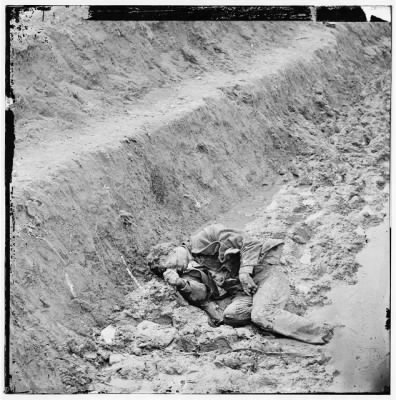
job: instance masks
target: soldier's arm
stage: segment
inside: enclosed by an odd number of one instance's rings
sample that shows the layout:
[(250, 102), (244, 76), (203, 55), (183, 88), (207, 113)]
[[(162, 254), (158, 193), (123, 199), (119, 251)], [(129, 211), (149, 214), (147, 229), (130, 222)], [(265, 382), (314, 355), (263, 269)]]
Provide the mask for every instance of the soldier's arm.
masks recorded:
[(262, 246), (261, 242), (255, 239), (245, 238), (242, 245), (240, 255), (241, 253), (241, 263), (239, 271), (239, 279), (245, 294), (249, 295), (253, 295), (257, 290), (257, 286), (254, 282), (252, 277), (254, 269), (254, 266), (258, 264), (260, 256)]
[(178, 290), (183, 296), (186, 300), (192, 303), (201, 303), (207, 300), (208, 295), (208, 291), (206, 287), (203, 283), (198, 282), (194, 280), (179, 278), (177, 282), (176, 286)]
[(205, 285), (199, 282), (192, 280), (184, 279), (180, 278), (177, 283), (177, 289), (183, 296), (186, 300), (195, 305), (203, 310), (208, 314), (209, 318), (210, 324), (217, 326), (223, 323), (223, 313), (216, 307), (215, 303), (207, 300), (208, 295), (208, 291)]
[(258, 264), (261, 252), (262, 246), (262, 242), (252, 238), (245, 238), (240, 252), (241, 256), (241, 264), (239, 272), (240, 274), (242, 273), (253, 274), (254, 266)]

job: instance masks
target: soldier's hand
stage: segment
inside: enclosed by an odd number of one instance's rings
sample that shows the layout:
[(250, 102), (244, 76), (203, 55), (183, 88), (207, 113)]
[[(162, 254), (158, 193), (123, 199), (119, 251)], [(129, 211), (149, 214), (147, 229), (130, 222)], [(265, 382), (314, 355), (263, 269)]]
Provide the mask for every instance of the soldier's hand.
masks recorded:
[(243, 273), (239, 275), (239, 279), (242, 286), (244, 293), (250, 296), (254, 294), (257, 290), (257, 286), (254, 282), (250, 274), (246, 273)]
[(200, 264), (194, 260), (193, 260), (189, 262), (187, 267), (187, 271), (189, 269), (195, 268), (200, 266)]
[(170, 285), (175, 286), (177, 285), (178, 281), (180, 278), (176, 270), (170, 269), (168, 269), (164, 272), (163, 276), (165, 281), (169, 283)]

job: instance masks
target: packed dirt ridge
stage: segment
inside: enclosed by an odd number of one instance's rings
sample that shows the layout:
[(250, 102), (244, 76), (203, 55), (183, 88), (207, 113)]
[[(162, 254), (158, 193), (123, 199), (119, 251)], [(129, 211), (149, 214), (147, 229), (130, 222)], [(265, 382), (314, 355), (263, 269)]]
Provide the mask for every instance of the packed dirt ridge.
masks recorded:
[[(241, 89), (249, 90), (256, 82), (268, 76), (273, 76), (299, 61), (309, 62), (316, 50), (335, 43), (335, 38), (329, 30), (317, 29), (317, 35), (312, 35), (313, 26), (309, 26), (310, 36), (306, 36), (307, 26), (303, 24), (292, 27), (291, 23), (288, 28), (295, 35), (293, 39), (287, 31), (287, 35), (292, 43), (287, 43), (287, 47), (268, 45), (265, 52), (260, 52), (254, 49), (254, 43), (250, 44), (252, 52), (248, 59), (249, 63), (231, 72), (224, 67), (208, 72), (204, 69), (199, 69), (193, 77), (188, 76), (181, 81), (152, 87), (147, 93), (137, 96), (138, 100), (127, 105), (124, 104), (122, 112), (116, 111), (119, 115), (116, 119), (114, 114), (102, 116), (96, 116), (84, 120), (84, 124), (77, 129), (72, 125), (68, 130), (56, 128), (51, 131), (49, 140), (40, 141), (38, 146), (35, 137), (31, 132), (31, 125), (38, 121), (28, 121), (18, 124), (21, 137), (27, 137), (24, 141), (17, 140), (17, 148), (21, 148), (15, 159), (19, 172), (15, 175), (16, 180), (37, 179), (52, 173), (61, 165), (79, 157), (81, 153), (87, 153), (97, 150), (109, 149), (119, 146), (122, 140), (143, 137), (154, 131), (160, 126), (174, 121), (204, 105), (206, 97), (217, 100), (225, 96), (228, 90), (233, 90), (236, 85)], [(40, 133), (40, 139), (46, 137), (46, 131)], [(110, 130), (112, 135), (106, 135)]]
[[(329, 302), (327, 292), (340, 283), (356, 284), (357, 254), (367, 243), (366, 230), (388, 217), (390, 114), (390, 25), (386, 23), (337, 24), (335, 28), (320, 23), (168, 22), (86, 22), (84, 7), (53, 7), (44, 21), (33, 12), (22, 17), (13, 37), (13, 75), (15, 96), (16, 146), (12, 187), (14, 216), (13, 251), (11, 270), (11, 361), (12, 389), (18, 392), (124, 392), (237, 393), (328, 392), (337, 372), (326, 349), (266, 334), (253, 327), (210, 326), (204, 312), (183, 302), (169, 286), (148, 272), (146, 257), (158, 242), (180, 242), (196, 229), (214, 220), (241, 227), (258, 238), (283, 238), (286, 244), (281, 267), (290, 279), (293, 293), (287, 309), (302, 315)], [(44, 69), (39, 69), (39, 60), (46, 60)]]

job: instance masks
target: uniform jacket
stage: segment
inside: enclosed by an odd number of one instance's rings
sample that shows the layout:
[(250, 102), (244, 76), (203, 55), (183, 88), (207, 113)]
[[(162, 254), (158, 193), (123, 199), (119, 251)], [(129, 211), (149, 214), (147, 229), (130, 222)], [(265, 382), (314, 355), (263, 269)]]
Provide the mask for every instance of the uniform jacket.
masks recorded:
[(218, 258), (221, 263), (225, 262), (230, 254), (236, 253), (236, 251), (240, 252), (240, 265), (239, 274), (244, 273), (252, 274), (255, 266), (260, 264), (260, 258), (264, 257), (271, 249), (283, 243), (283, 240), (270, 239), (263, 244), (263, 242), (248, 236), (241, 231), (234, 229), (226, 228), (220, 224), (215, 224), (207, 227), (191, 237), (191, 251), (193, 255), (214, 255), (218, 254)]

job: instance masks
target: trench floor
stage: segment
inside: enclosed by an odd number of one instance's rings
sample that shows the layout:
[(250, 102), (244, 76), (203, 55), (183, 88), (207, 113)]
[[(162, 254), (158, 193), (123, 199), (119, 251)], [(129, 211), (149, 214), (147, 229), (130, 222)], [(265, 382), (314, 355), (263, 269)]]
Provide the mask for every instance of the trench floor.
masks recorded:
[(325, 347), (332, 358), (331, 362), (340, 373), (335, 379), (329, 390), (337, 392), (359, 392), (363, 393), (384, 391), (385, 386), (389, 387), (390, 337), (390, 331), (385, 329), (386, 311), (389, 307), (390, 293), (389, 287), (390, 277), (390, 255), (389, 226), (385, 221), (378, 226), (371, 228), (367, 231), (368, 245), (356, 256), (361, 266), (357, 273), (357, 284), (352, 286), (341, 284), (331, 290), (328, 296), (331, 301), (329, 305), (313, 311), (308, 314), (314, 319), (320, 316), (339, 325), (331, 342)]

